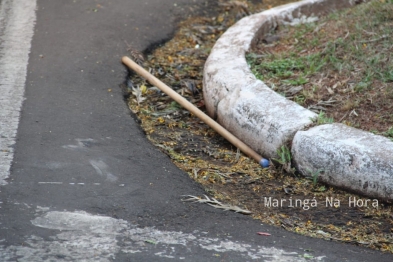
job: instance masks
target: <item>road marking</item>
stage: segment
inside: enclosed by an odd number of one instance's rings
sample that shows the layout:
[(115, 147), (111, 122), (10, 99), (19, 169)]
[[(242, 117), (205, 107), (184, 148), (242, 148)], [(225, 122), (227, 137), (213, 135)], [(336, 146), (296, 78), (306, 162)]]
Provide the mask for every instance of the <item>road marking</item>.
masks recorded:
[[(106, 179), (106, 181), (112, 182), (116, 182), (118, 179), (118, 177), (110, 172), (110, 167), (102, 160), (89, 160), (90, 165), (92, 166), (98, 175)], [(67, 145), (61, 146), (66, 149), (77, 150), (87, 150), (89, 151), (92, 146), (98, 141), (95, 140), (90, 138), (84, 139), (77, 138), (76, 140), (76, 144), (74, 145)]]
[(0, 186), (8, 183), (4, 180), (9, 177), (12, 162), (14, 154), (14, 145), (16, 139), (26, 80), (28, 60), (36, 17), (35, 8), (36, 10), (36, 0), (2, 0), (0, 3)]
[[(14, 182), (9, 183), (10, 185), (14, 184), (23, 185), (31, 185), (35, 184), (42, 185), (64, 185), (62, 184), (74, 186), (75, 185), (83, 185), (92, 186), (90, 185), (96, 186), (100, 186), (104, 184), (95, 182), (90, 183), (86, 183), (80, 182), (79, 183), (75, 182), (66, 182), (48, 181), (43, 181), (39, 182), (24, 182), (12, 183)], [(121, 187), (125, 187), (127, 185), (123, 184), (118, 184), (117, 186)]]
[(77, 150), (90, 148), (96, 141), (96, 140), (89, 138), (85, 139), (81, 139), (77, 138), (78, 139), (75, 139), (77, 143), (74, 145), (65, 145), (61, 147), (68, 149), (72, 149)]
[(64, 183), (62, 182), (38, 182), (38, 184), (48, 184), (61, 185)]
[(106, 178), (107, 181), (114, 182), (118, 180), (117, 176), (116, 176), (109, 172), (109, 167), (106, 163), (101, 160), (90, 160), (89, 162), (92, 167), (94, 168), (98, 175), (99, 175)]
[(224, 253), (237, 253), (246, 260), (255, 259), (274, 262), (285, 261), (323, 261), (323, 257), (314, 257), (306, 258), (295, 252), (288, 252), (284, 250), (272, 247), (264, 247), (233, 240), (206, 237), (205, 233), (196, 231), (191, 234), (173, 231), (162, 231), (151, 227), (139, 228), (122, 219), (116, 219), (105, 216), (93, 215), (82, 211), (72, 212), (51, 211), (42, 214), (43, 208), (40, 208), (36, 218), (31, 221), (34, 226), (46, 229), (59, 230), (57, 234), (46, 239), (34, 235), (26, 237), (23, 245), (17, 246), (6, 246), (0, 242), (0, 261), (13, 261), (18, 258), (18, 261), (27, 261), (31, 262), (42, 261), (97, 261), (104, 262), (116, 260), (116, 253), (128, 253), (132, 260), (132, 254), (138, 253), (153, 254), (158, 257), (171, 258), (175, 260), (186, 259), (185, 255), (190, 259), (202, 249), (206, 250), (213, 255), (220, 256)]

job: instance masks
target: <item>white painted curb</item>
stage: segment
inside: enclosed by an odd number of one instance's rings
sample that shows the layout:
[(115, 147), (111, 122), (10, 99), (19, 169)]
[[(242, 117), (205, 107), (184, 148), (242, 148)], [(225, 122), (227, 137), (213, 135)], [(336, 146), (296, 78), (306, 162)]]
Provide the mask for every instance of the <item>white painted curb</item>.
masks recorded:
[[(252, 45), (281, 23), (295, 23), (316, 20), (318, 16), (338, 9), (352, 6), (363, 1), (351, 0), (305, 0), (274, 8), (242, 19), (226, 31), (215, 44), (205, 64), (203, 79), (205, 104), (209, 115), (216, 119), (219, 123), (259, 153), (268, 158), (276, 158), (278, 149), (283, 145), (290, 144), (296, 134), (297, 138), (292, 145), (292, 151), (296, 165), (306, 176), (312, 174), (306, 170), (311, 168), (311, 172), (323, 170), (322, 181), (337, 186), (352, 190), (368, 196), (393, 200), (393, 153), (393, 148), (387, 138), (369, 134), (366, 138), (372, 140), (368, 143), (360, 143), (365, 136), (367, 132), (336, 127), (342, 125), (332, 125), (323, 127), (331, 130), (322, 138), (319, 134), (320, 144), (318, 155), (319, 161), (314, 161), (315, 150), (305, 150), (311, 148), (315, 141), (311, 138), (319, 127), (304, 131), (311, 123), (316, 114), (306, 109), (274, 92), (262, 82), (256, 79), (250, 70), (245, 59), (245, 55)], [(338, 137), (342, 136), (341, 141), (348, 139), (359, 144), (338, 154), (330, 139), (334, 135), (329, 132), (337, 132)], [(367, 159), (368, 163), (363, 165), (354, 172), (352, 167), (345, 167), (350, 150), (357, 152), (353, 159)], [(365, 157), (366, 152), (373, 149), (367, 147), (374, 143), (374, 148), (381, 146), (389, 152), (382, 158), (377, 154), (369, 154)], [(331, 168), (332, 155), (335, 155), (334, 166), (341, 166), (340, 172), (336, 172), (338, 167)]]
[(323, 182), (353, 191), (368, 196), (386, 200), (393, 199), (393, 142), (387, 138), (341, 124), (328, 124), (314, 127), (307, 131), (299, 131), (295, 136), (292, 145), (292, 155), (298, 170), (306, 176), (318, 175), (318, 179)]
[(316, 117), (316, 114), (306, 109), (274, 92), (262, 82), (256, 79), (248, 67), (245, 56), (251, 45), (261, 37), (275, 28), (278, 24), (299, 21), (316, 20), (316, 16), (336, 9), (351, 6), (353, 0), (307, 0), (277, 7), (242, 19), (224, 33), (215, 44), (205, 64), (203, 81), (204, 85), (204, 98), (208, 114), (214, 118), (222, 125), (240, 139), (267, 158), (276, 158), (278, 149), (284, 144), (290, 142), (297, 131), (302, 130), (312, 123), (311, 119)]

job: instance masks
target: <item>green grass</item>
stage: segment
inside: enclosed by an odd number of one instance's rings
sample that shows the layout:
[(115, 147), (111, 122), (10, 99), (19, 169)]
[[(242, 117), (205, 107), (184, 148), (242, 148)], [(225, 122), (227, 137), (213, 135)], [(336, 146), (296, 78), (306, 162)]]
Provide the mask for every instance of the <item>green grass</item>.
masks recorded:
[[(327, 19), (336, 20), (351, 33), (346, 37), (341, 37), (324, 42), (327, 32), (323, 30), (315, 31), (319, 24), (313, 23), (297, 26), (294, 35), (298, 42), (295, 52), (269, 55), (261, 59), (253, 54), (247, 55), (247, 60), (257, 78), (262, 80), (275, 79), (281, 84), (302, 85), (307, 83), (307, 77), (323, 70), (351, 75), (355, 68), (362, 68), (359, 84), (355, 87), (355, 92), (361, 92), (367, 89), (373, 80), (379, 80), (383, 82), (393, 82), (393, 63), (387, 59), (392, 51), (393, 23), (393, 1), (382, 1), (378, 0), (341, 12), (335, 12), (329, 15)], [(309, 55), (298, 55), (303, 50), (310, 50), (323, 44), (324, 49)], [(349, 25), (344, 19), (353, 20)], [(305, 35), (315, 34), (311, 39)], [(369, 39), (364, 40), (367, 35)]]
[(332, 118), (327, 117), (325, 113), (326, 112), (321, 111), (318, 115), (314, 122), (318, 125), (326, 124), (330, 124), (334, 122), (334, 119)]
[(392, 140), (393, 142), (393, 126), (389, 128), (384, 134), (386, 136)]
[[(341, 105), (343, 111), (349, 110), (343, 105), (352, 104), (351, 111), (371, 101), (371, 105), (375, 101), (376, 95), (383, 92), (386, 101), (378, 101), (379, 104), (389, 104), (393, 96), (393, 0), (375, 0), (338, 12), (334, 12), (317, 22), (289, 27), (281, 27), (279, 33), (282, 37), (280, 42), (265, 46), (258, 50), (268, 50), (262, 54), (248, 53), (246, 58), (251, 70), (257, 78), (263, 81), (278, 93), (305, 107), (315, 105), (322, 101), (335, 100)], [(316, 120), (316, 124), (332, 123), (334, 119), (321, 112)], [(303, 87), (298, 93), (286, 92), (292, 87)], [(347, 122), (354, 127), (357, 121)], [(317, 112), (317, 110), (328, 111), (326, 107), (322, 109), (313, 109)], [(342, 115), (337, 119), (346, 119)], [(385, 131), (384, 136), (391, 137)], [(340, 110), (339, 106), (332, 110)]]
[(278, 159), (272, 159), (274, 160), (278, 162), (278, 163), (282, 165), (282, 169), (286, 171), (288, 173), (293, 173), (294, 171), (291, 164), (292, 158), (292, 156), (290, 148), (285, 145), (283, 145), (277, 151)]
[(321, 170), (323, 169), (319, 170), (312, 172), (312, 171), (308, 169), (308, 171), (310, 174), (310, 178), (312, 181), (314, 187), (316, 187), (316, 186), (318, 182), (319, 176), (323, 170)]

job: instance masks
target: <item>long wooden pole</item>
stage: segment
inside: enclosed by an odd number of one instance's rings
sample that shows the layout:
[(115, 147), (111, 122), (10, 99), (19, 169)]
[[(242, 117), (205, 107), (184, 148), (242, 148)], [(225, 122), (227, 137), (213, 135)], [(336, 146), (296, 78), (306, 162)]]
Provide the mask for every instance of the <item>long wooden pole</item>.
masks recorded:
[(233, 135), (211, 118), (200, 110), (187, 100), (176, 92), (171, 88), (148, 72), (143, 68), (126, 56), (122, 57), (122, 62), (131, 69), (133, 70), (149, 82), (154, 86), (155, 86), (165, 93), (182, 106), (200, 119), (209, 126), (226, 139), (232, 144), (239, 149), (244, 153), (255, 160), (263, 167), (269, 167), (269, 161), (261, 156), (248, 146)]

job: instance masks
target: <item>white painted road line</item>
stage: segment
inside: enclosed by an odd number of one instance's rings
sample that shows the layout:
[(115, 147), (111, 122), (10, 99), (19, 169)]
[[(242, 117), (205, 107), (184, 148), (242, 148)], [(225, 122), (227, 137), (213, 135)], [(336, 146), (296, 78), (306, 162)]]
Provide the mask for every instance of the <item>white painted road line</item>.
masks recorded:
[[(107, 262), (116, 260), (116, 254), (121, 253), (130, 254), (130, 260), (134, 253), (153, 254), (158, 258), (171, 258), (175, 261), (182, 260), (188, 261), (197, 250), (204, 249), (219, 257), (224, 253), (238, 253), (247, 261), (251, 260), (277, 262), (291, 261), (295, 262), (302, 261), (323, 261), (325, 257), (313, 257), (307, 254), (301, 254), (272, 247), (266, 247), (253, 245), (243, 242), (224, 239), (206, 237), (204, 233), (196, 231), (191, 234), (174, 231), (163, 231), (150, 227), (140, 228), (124, 220), (104, 216), (94, 215), (84, 212), (65, 212), (52, 211), (42, 214), (43, 208), (39, 208), (36, 218), (31, 221), (34, 226), (46, 229), (57, 230), (58, 232), (48, 240), (35, 235), (26, 236), (24, 245), (3, 247), (0, 240), (0, 261), (12, 261), (17, 258), (21, 261), (31, 262), (46, 261), (96, 261)], [(179, 251), (187, 249), (189, 257), (179, 256)]]
[(0, 3), (0, 185), (7, 184), (5, 180), (9, 175), (14, 153), (13, 147), (15, 143), (23, 99), (25, 84), (26, 80), (28, 60), (36, 17), (35, 8), (36, 10), (36, 0), (2, 0)]

